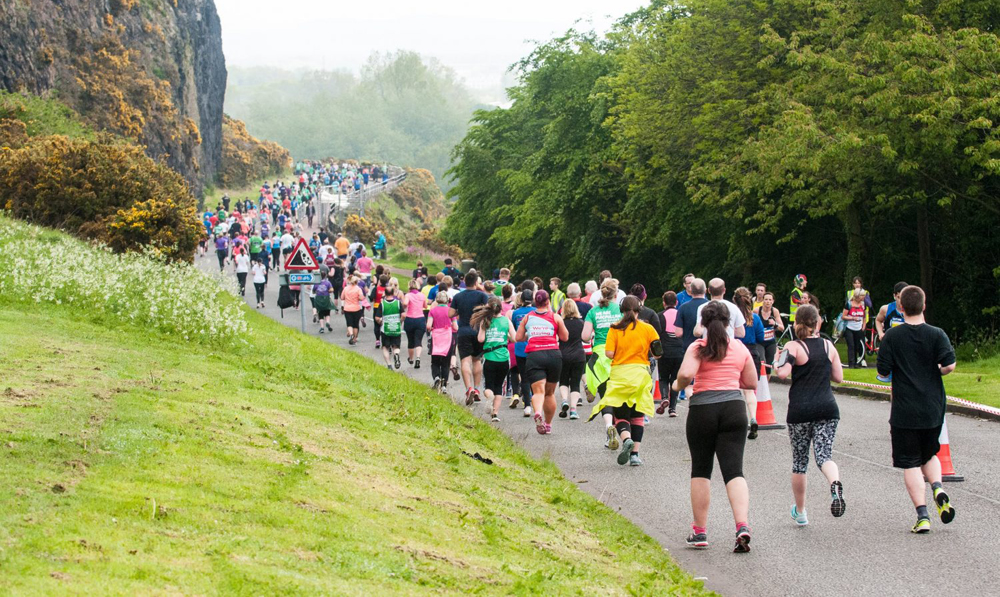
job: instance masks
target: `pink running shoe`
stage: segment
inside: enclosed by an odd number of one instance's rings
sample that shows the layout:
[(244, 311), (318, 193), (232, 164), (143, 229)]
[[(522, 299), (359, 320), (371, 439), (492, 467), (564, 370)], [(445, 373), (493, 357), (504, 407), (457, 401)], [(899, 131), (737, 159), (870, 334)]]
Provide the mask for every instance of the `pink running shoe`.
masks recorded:
[(551, 434), (552, 430), (552, 428), (551, 424), (547, 423), (545, 423), (545, 434)]
[(543, 436), (546, 432), (546, 425), (541, 414), (537, 413), (534, 416), (534, 420), (536, 424), (536, 431)]

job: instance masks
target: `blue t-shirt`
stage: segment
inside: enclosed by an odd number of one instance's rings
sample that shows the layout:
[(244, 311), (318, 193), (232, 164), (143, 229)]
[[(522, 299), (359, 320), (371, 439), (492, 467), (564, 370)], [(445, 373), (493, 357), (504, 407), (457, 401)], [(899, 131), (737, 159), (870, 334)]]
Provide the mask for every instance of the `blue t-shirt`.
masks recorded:
[[(537, 310), (532, 306), (523, 306), (511, 312), (512, 323), (515, 329), (519, 327), (521, 320), (528, 314)], [(515, 343), (515, 357), (519, 357), (526, 358), (526, 353), (527, 341)]]
[(692, 298), (686, 290), (682, 290), (681, 292), (676, 294), (677, 302), (676, 308), (680, 309), (679, 308), (691, 300)]
[(692, 298), (679, 308), (675, 321), (675, 327), (680, 327), (684, 331), (681, 340), (683, 350), (687, 350), (688, 346), (696, 340), (693, 331), (698, 322), (697, 319), (698, 307), (708, 302), (708, 298), (701, 297), (697, 298)]
[(739, 339), (746, 345), (749, 346), (765, 342), (764, 341), (764, 328), (762, 320), (755, 311), (752, 315), (752, 322), (748, 322), (745, 326), (745, 333), (744, 337)]
[(471, 328), (470, 321), (471, 317), (476, 307), (487, 304), (489, 296), (486, 293), (478, 290), (470, 289), (458, 293), (452, 300), (451, 307), (458, 313), (458, 336), (477, 335), (476, 331)]

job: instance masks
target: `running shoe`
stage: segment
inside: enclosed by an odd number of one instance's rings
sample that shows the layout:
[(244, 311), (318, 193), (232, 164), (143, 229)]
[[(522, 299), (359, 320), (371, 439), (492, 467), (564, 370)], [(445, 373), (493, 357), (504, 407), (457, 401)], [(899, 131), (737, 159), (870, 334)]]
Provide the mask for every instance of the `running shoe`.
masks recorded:
[(381, 342), (377, 340), (375, 343), (375, 347), (377, 350), (381, 348)]
[(498, 414), (495, 413), (491, 415), (491, 423), (499, 423), (500, 421)]
[[(877, 380), (884, 383), (891, 383), (892, 379), (892, 377), (891, 373), (887, 376), (882, 376), (881, 374), (877, 374), (876, 376), (876, 380)], [(913, 531), (916, 532), (918, 531)]]
[(559, 414), (560, 419), (561, 418), (566, 418), (568, 414), (569, 408), (569, 403), (567, 402), (562, 402), (561, 407)]
[(361, 322), (361, 326), (363, 327), (367, 327), (367, 323), (365, 318), (362, 315)]
[(523, 415), (525, 418), (533, 416), (532, 415), (532, 408), (530, 405), (526, 405), (523, 411)]
[(467, 388), (466, 393), (466, 397), (465, 402), (466, 406), (471, 406), (474, 401), (474, 396), (472, 388)]
[(575, 420), (579, 419), (579, 416), (576, 410), (571, 410), (569, 414), (569, 419), (571, 420)]
[(473, 392), (474, 402), (478, 403), (481, 402), (481, 395), (478, 389), (474, 388), (473, 387)]
[(834, 481), (831, 485), (831, 512), (834, 517), (842, 517), (846, 510), (846, 503), (843, 498), (843, 487), (841, 481)]
[(536, 430), (538, 434), (542, 435), (546, 434), (546, 426), (541, 414), (537, 413), (534, 416), (535, 426), (536, 424)]
[(706, 533), (698, 533), (692, 532), (686, 540), (687, 546), (697, 549), (705, 549), (709, 546)]
[(641, 459), (637, 453), (630, 454), (628, 465), (633, 466), (641, 466), (643, 463)]
[(800, 526), (804, 526), (808, 525), (808, 521), (806, 513), (798, 511), (796, 505), (793, 504), (791, 507), (790, 513), (793, 520)]
[(751, 534), (750, 529), (747, 525), (741, 524), (737, 530), (736, 543), (734, 549), (734, 553), (748, 553), (750, 549)]
[(510, 410), (511, 409), (517, 409), (520, 403), (520, 399), (519, 395), (515, 394), (511, 397), (509, 405)]
[(551, 434), (552, 432), (552, 428), (551, 424), (547, 423), (545, 423), (545, 434)]
[(413, 358), (409, 357), (407, 359), (408, 364), (410, 364), (411, 366), (415, 363), (414, 362)]
[(450, 368), (453, 378), (454, 381), (458, 381), (460, 379), (460, 375), (459, 368), (454, 366)]
[(325, 329), (325, 328), (321, 326), (318, 331), (319, 334), (324, 334), (326, 330)]
[(394, 353), (393, 357), (395, 369), (399, 370), (401, 366), (399, 354), (398, 353)]
[(661, 415), (665, 414), (667, 410), (669, 404), (667, 401), (661, 400), (659, 405), (656, 408), (656, 414)]
[(623, 465), (628, 464), (632, 448), (634, 444), (633, 440), (630, 438), (622, 441), (621, 445), (621, 449), (617, 457), (617, 461), (619, 465)]
[(677, 410), (669, 410), (668, 412), (668, 416), (672, 418), (676, 418), (678, 415), (676, 411)]
[(584, 390), (586, 398), (588, 403), (593, 403), (596, 397), (591, 391), (588, 385), (585, 384)]
[(420, 369), (420, 360), (418, 357), (416, 360), (415, 358), (414, 369)]
[(613, 425), (612, 426), (607, 427), (607, 440), (605, 445), (608, 449), (613, 450), (617, 450), (619, 446), (619, 439), (616, 430)]
[(678, 400), (682, 401), (687, 400), (686, 394), (686, 390), (681, 390), (683, 391), (680, 391), (678, 396)]
[(432, 389), (437, 392), (439, 392), (441, 387), (441, 382), (440, 378), (435, 377), (433, 383)]
[(936, 505), (942, 523), (947, 524), (951, 522), (954, 518), (956, 513), (954, 508), (950, 504), (949, 496), (940, 488), (936, 488), (933, 492)]
[(313, 323), (318, 323), (318, 316), (317, 314), (313, 314)]
[(925, 534), (930, 532), (930, 522), (929, 518), (923, 518), (918, 518), (918, 519), (914, 526), (911, 528), (911, 532), (917, 534)]
[(750, 419), (749, 432), (747, 438), (751, 440), (757, 439), (758, 435), (758, 430), (759, 426), (755, 418)]
[(333, 330), (332, 325), (328, 322), (327, 321), (326, 326), (327, 330), (332, 332)]
[(387, 365), (387, 369), (390, 371), (392, 371), (393, 370), (392, 365)]
[(349, 339), (349, 345), (354, 346), (352, 345), (356, 345), (357, 341), (356, 339), (352, 337), (352, 338)]
[(443, 395), (447, 394), (447, 380), (442, 378), (441, 383), (439, 390), (439, 393)]

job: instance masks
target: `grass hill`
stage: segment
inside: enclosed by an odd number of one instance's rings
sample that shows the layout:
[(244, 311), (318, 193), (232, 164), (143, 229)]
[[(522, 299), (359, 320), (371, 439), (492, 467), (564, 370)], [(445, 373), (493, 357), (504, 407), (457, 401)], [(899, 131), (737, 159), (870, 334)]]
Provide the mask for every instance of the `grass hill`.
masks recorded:
[[(140, 255), (113, 255), (74, 239), (0, 216), (0, 252), (15, 258), (0, 260), (0, 347), (7, 366), (0, 370), (0, 542), (0, 592), (19, 594), (84, 593), (200, 593), (309, 594), (325, 593), (656, 594), (701, 592), (700, 585), (678, 569), (659, 545), (561, 476), (551, 463), (535, 461), (505, 436), (427, 388), (358, 356), (292, 331), (250, 311), (208, 277), (183, 264), (165, 265)], [(462, 454), (478, 452), (494, 461), (490, 466)]]

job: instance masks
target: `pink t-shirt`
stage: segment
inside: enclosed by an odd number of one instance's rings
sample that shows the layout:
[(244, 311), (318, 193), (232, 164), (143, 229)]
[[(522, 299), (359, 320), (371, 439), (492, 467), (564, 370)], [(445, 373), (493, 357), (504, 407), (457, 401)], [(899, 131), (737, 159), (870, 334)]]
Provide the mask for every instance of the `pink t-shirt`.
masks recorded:
[(411, 290), (406, 295), (406, 311), (405, 316), (408, 318), (420, 318), (424, 317), (424, 308), (427, 302), (427, 298), (418, 290)]
[(429, 316), (432, 323), (432, 333), (431, 331), (432, 342), (431, 355), (444, 356), (450, 352), (453, 331), (455, 330), (455, 322), (448, 315), (449, 310), (447, 305), (440, 305), (433, 308), (429, 311)]
[(343, 301), (343, 310), (346, 312), (356, 312), (362, 310), (362, 305), (361, 304), (364, 299), (364, 292), (356, 285), (348, 285), (344, 290), (341, 297)]
[(357, 260), (357, 269), (359, 273), (364, 274), (370, 274), (372, 270), (373, 266), (373, 261), (369, 258), (366, 255)]
[[(741, 374), (747, 362), (752, 360), (749, 352), (741, 340), (730, 338), (726, 355), (721, 361), (713, 361), (701, 360), (700, 366), (696, 374), (693, 390), (694, 394), (705, 391), (718, 390), (739, 390)], [(697, 339), (692, 346), (705, 346), (705, 339)]]
[(676, 308), (671, 308), (664, 311), (662, 315), (665, 325), (664, 330), (669, 330), (672, 334), (675, 327), (675, 323), (676, 317), (678, 312)]

